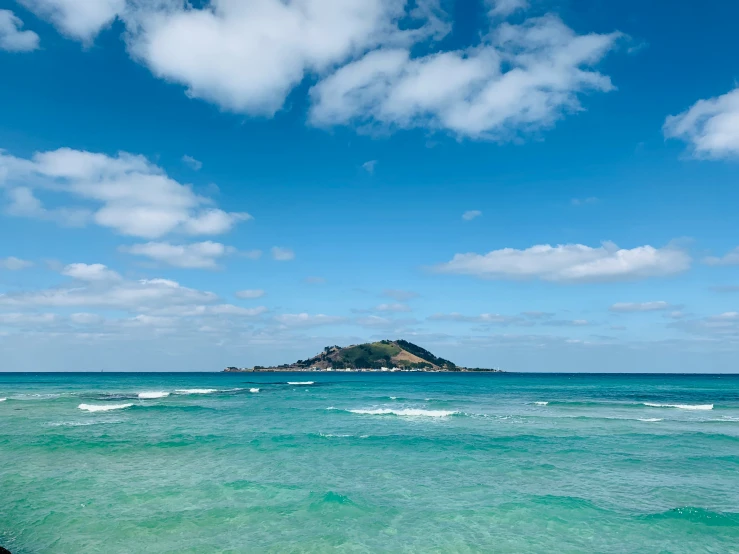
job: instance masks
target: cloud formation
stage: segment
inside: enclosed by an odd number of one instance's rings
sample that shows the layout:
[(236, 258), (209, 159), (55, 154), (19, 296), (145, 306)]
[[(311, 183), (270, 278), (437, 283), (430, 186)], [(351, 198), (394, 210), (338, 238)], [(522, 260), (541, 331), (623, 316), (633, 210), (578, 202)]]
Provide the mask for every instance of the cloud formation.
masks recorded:
[(271, 251), (273, 259), (277, 261), (289, 261), (294, 260), (295, 256), (294, 252), (290, 249), (281, 247), (272, 247)]
[(466, 221), (470, 221), (482, 215), (482, 212), (478, 210), (470, 210), (465, 212), (464, 212), (462, 216), (462, 219)]
[(203, 166), (202, 162), (189, 155), (185, 155), (182, 157), (182, 161), (194, 170), (199, 171)]
[(646, 302), (637, 303), (629, 302), (615, 303), (609, 308), (613, 312), (627, 313), (632, 312), (645, 312), (669, 310), (675, 308), (670, 303), (663, 301), (652, 301)]
[(655, 248), (648, 245), (624, 250), (610, 242), (605, 242), (599, 247), (591, 247), (580, 244), (552, 245), (538, 245), (522, 250), (507, 248), (493, 251), (483, 255), (474, 253), (456, 254), (451, 261), (433, 267), (436, 272), (443, 273), (469, 275), (487, 279), (537, 279), (556, 282), (602, 282), (639, 279), (672, 275), (687, 270), (692, 262), (690, 256), (682, 250), (673, 247)]
[(719, 257), (711, 256), (705, 258), (704, 263), (711, 266), (726, 266), (739, 265), (739, 247), (736, 247), (727, 253), (723, 256)]
[(10, 52), (27, 52), (35, 50), (39, 48), (39, 37), (35, 32), (28, 30), (22, 31), (23, 21), (10, 10), (0, 10), (0, 50), (4, 50)]
[(708, 99), (700, 100), (687, 110), (679, 114), (667, 117), (663, 127), (663, 131), (666, 138), (680, 139), (688, 143), (694, 156), (701, 158), (726, 158), (739, 155), (739, 86), (733, 90), (723, 95)]
[(66, 36), (79, 40), (84, 43), (89, 44), (101, 30), (111, 24), (118, 14), (122, 13), (126, 6), (126, 0), (18, 0), (23, 6), (32, 11), (38, 16), (51, 22)]
[(246, 289), (248, 290), (243, 290), (235, 292), (235, 296), (242, 299), (254, 299), (263, 297), (266, 294), (264, 290), (260, 289)]
[[(172, 233), (191, 235), (214, 235), (227, 232), (238, 222), (252, 219), (249, 214), (224, 211), (215, 207), (211, 199), (195, 194), (191, 188), (168, 177), (162, 169), (151, 163), (144, 157), (121, 152), (114, 156), (98, 153), (62, 148), (57, 150), (37, 153), (30, 159), (18, 158), (0, 150), (0, 189), (4, 188), (9, 203), (6, 211), (12, 215), (49, 219), (70, 225), (83, 225), (90, 221), (124, 235), (153, 239)], [(52, 192), (70, 197), (80, 205), (47, 209), (36, 196), (35, 192)]]
[(219, 268), (218, 260), (223, 257), (235, 253), (235, 248), (211, 241), (176, 245), (166, 242), (151, 242), (119, 247), (119, 251), (144, 257), (175, 267), (184, 268), (215, 269)]
[(33, 262), (25, 260), (20, 259), (16, 257), (11, 256), (6, 258), (0, 258), (0, 269), (8, 270), (12, 271), (16, 271), (28, 268), (34, 266)]

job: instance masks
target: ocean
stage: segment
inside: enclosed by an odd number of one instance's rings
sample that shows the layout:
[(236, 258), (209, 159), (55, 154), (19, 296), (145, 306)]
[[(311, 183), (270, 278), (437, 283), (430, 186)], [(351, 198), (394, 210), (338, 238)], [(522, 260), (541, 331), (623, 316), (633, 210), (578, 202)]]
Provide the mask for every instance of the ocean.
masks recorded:
[(739, 553), (739, 376), (520, 374), (351, 374), (347, 373), (191, 374), (4, 374), (0, 375), (0, 455), (0, 544), (15, 554), (331, 552), (465, 553), (488, 552)]

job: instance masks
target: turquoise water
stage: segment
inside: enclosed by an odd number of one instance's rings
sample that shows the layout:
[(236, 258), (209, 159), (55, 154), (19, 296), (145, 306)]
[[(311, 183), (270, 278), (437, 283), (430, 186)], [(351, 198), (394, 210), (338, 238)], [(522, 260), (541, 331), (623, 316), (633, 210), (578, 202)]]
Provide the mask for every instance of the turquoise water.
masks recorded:
[[(739, 376), (660, 376), (473, 374), (0, 374), (0, 434), (0, 543), (16, 554), (43, 553), (390, 552), (648, 552), (720, 553), (739, 552)], [(311, 385), (288, 385), (287, 381), (316, 381)]]

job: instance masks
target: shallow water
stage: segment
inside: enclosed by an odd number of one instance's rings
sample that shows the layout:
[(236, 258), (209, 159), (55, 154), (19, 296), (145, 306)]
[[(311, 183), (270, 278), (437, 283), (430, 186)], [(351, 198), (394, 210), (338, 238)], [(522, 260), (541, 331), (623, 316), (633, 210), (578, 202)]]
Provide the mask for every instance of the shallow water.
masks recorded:
[(273, 374), (0, 374), (0, 434), (0, 543), (15, 554), (43, 553), (390, 552), (739, 552), (739, 376), (448, 374)]

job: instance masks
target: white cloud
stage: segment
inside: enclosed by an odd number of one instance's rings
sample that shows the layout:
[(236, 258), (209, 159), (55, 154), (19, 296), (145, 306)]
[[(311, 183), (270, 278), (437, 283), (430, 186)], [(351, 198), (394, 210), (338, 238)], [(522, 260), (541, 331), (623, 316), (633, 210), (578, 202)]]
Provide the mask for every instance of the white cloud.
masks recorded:
[[(229, 213), (214, 207), (212, 200), (195, 194), (191, 188), (168, 177), (164, 171), (143, 157), (122, 152), (114, 157), (103, 154), (62, 148), (57, 150), (35, 154), (31, 159), (16, 158), (0, 150), (0, 187), (4, 187), (11, 202), (7, 211), (12, 214), (61, 221), (70, 224), (84, 224), (88, 218), (121, 234), (147, 238), (158, 238), (169, 233), (178, 233), (190, 235), (212, 235), (227, 232), (238, 222), (251, 219), (247, 213)], [(80, 201), (98, 206), (93, 212), (84, 206), (67, 207), (49, 210), (33, 194), (38, 190), (66, 194)]]
[(397, 21), (404, 13), (404, 2), (399, 0), (344, 0), (339, 2), (322, 0), (262, 0), (258, 2), (242, 2), (230, 0), (214, 0), (202, 9), (169, 6), (158, 10), (155, 3), (144, 3), (125, 15), (129, 32), (127, 40), (131, 54), (150, 68), (156, 76), (185, 85), (189, 96), (210, 101), (229, 111), (271, 115), (282, 106), (290, 90), (302, 81), (306, 73), (319, 73), (366, 49), (390, 41), (397, 41), (412, 33), (398, 31)]
[(294, 253), (291, 249), (280, 247), (272, 247), (271, 251), (273, 259), (277, 261), (288, 261), (292, 260), (296, 257)]
[(506, 248), (483, 255), (474, 253), (456, 254), (450, 262), (436, 266), (435, 270), (442, 273), (463, 274), (489, 279), (519, 279), (536, 278), (548, 281), (563, 282), (590, 282), (627, 280), (672, 275), (686, 270), (690, 267), (691, 259), (687, 252), (673, 247), (655, 248), (649, 245), (628, 249), (620, 249), (614, 243), (606, 242), (595, 248), (579, 244), (552, 245), (536, 245), (524, 250)]
[(725, 158), (739, 155), (739, 87), (726, 94), (705, 100), (700, 100), (687, 110), (677, 115), (667, 117), (663, 129), (666, 138), (674, 138), (683, 140), (689, 144), (695, 157), (716, 158)]
[(110, 24), (116, 16), (123, 11), (126, 5), (126, 0), (18, 0), (21, 4), (39, 16), (52, 22), (63, 34), (86, 43), (91, 42), (99, 32), (103, 28)]
[(211, 241), (179, 245), (162, 242), (152, 242), (118, 247), (121, 252), (147, 257), (151, 259), (174, 267), (185, 268), (215, 269), (219, 267), (217, 261), (224, 256), (235, 253), (235, 248)]
[(66, 276), (82, 281), (90, 282), (101, 281), (116, 281), (121, 280), (121, 276), (116, 272), (109, 269), (104, 264), (95, 264), (75, 263), (65, 266), (61, 273)]
[(20, 259), (16, 257), (11, 256), (6, 258), (0, 258), (0, 269), (3, 269), (12, 271), (16, 271), (28, 268), (34, 266), (33, 262), (25, 260)]
[(614, 312), (641, 312), (660, 311), (672, 309), (673, 307), (670, 303), (663, 301), (649, 301), (651, 302), (631, 303), (615, 303), (609, 309)]
[(282, 314), (275, 316), (275, 320), (281, 324), (287, 326), (299, 326), (304, 327), (324, 325), (329, 325), (343, 322), (345, 318), (337, 316), (331, 316), (323, 314), (317, 314), (313, 315), (306, 313), (301, 313), (297, 314)]
[(408, 312), (412, 311), (408, 305), (401, 303), (384, 303), (375, 307), (375, 311), (386, 312)]
[(311, 122), (319, 126), (366, 124), (394, 128), (424, 127), (447, 130), (459, 136), (483, 139), (508, 140), (522, 133), (550, 127), (567, 112), (581, 110), (578, 94), (589, 91), (609, 91), (614, 89), (609, 78), (591, 69), (615, 45), (619, 33), (578, 35), (554, 16), (526, 20), (522, 25), (502, 24), (483, 40), (481, 45), (464, 50), (441, 52), (413, 58), (408, 48), (384, 48), (372, 51), (360, 59), (347, 64), (315, 85), (312, 90), (313, 105), (310, 116)]
[(739, 265), (739, 247), (736, 247), (723, 256), (721, 257), (716, 257), (712, 256), (704, 258), (704, 263), (708, 265), (715, 266), (724, 266)]
[(462, 216), (462, 219), (466, 221), (470, 221), (482, 215), (482, 212), (478, 210), (470, 210), (465, 212), (464, 212)]
[(184, 287), (173, 281), (164, 279), (154, 279), (134, 281), (95, 278), (106, 275), (106, 269), (89, 269), (102, 264), (93, 264), (84, 268), (70, 268), (71, 276), (88, 282), (82, 286), (64, 287), (34, 291), (0, 294), (0, 306), (31, 308), (41, 306), (65, 308), (70, 307), (83, 307), (114, 308), (133, 311), (147, 311), (166, 306), (202, 304), (215, 302), (218, 297), (214, 294)]
[(15, 326), (33, 324), (45, 324), (54, 323), (57, 319), (56, 314), (49, 313), (39, 314), (13, 313), (0, 313), (0, 325), (11, 325)]
[(104, 318), (98, 314), (83, 312), (77, 312), (79, 313), (74, 313), (69, 316), (70, 321), (76, 324), (83, 325), (95, 325), (99, 324), (103, 322)]
[(263, 297), (266, 294), (264, 290), (258, 289), (246, 289), (248, 290), (243, 290), (235, 292), (235, 296), (242, 299), (254, 299)]
[(376, 166), (378, 162), (377, 160), (372, 160), (366, 162), (362, 164), (362, 168), (369, 174), (373, 174)]
[(182, 158), (182, 161), (194, 170), (199, 171), (203, 166), (202, 162), (188, 155), (184, 155)]
[(592, 324), (589, 321), (584, 319), (577, 319), (575, 320), (547, 320), (542, 323), (542, 325), (550, 326), (563, 327), (575, 327), (588, 326)]
[(35, 32), (27, 30), (22, 32), (23, 23), (21, 19), (14, 15), (13, 11), (7, 10), (0, 10), (0, 50), (12, 52), (26, 52), (35, 50), (39, 48), (39, 37)]
[(527, 8), (528, 4), (527, 0), (487, 0), (487, 2), (491, 7), (489, 13), (491, 17), (505, 17), (519, 10)]

